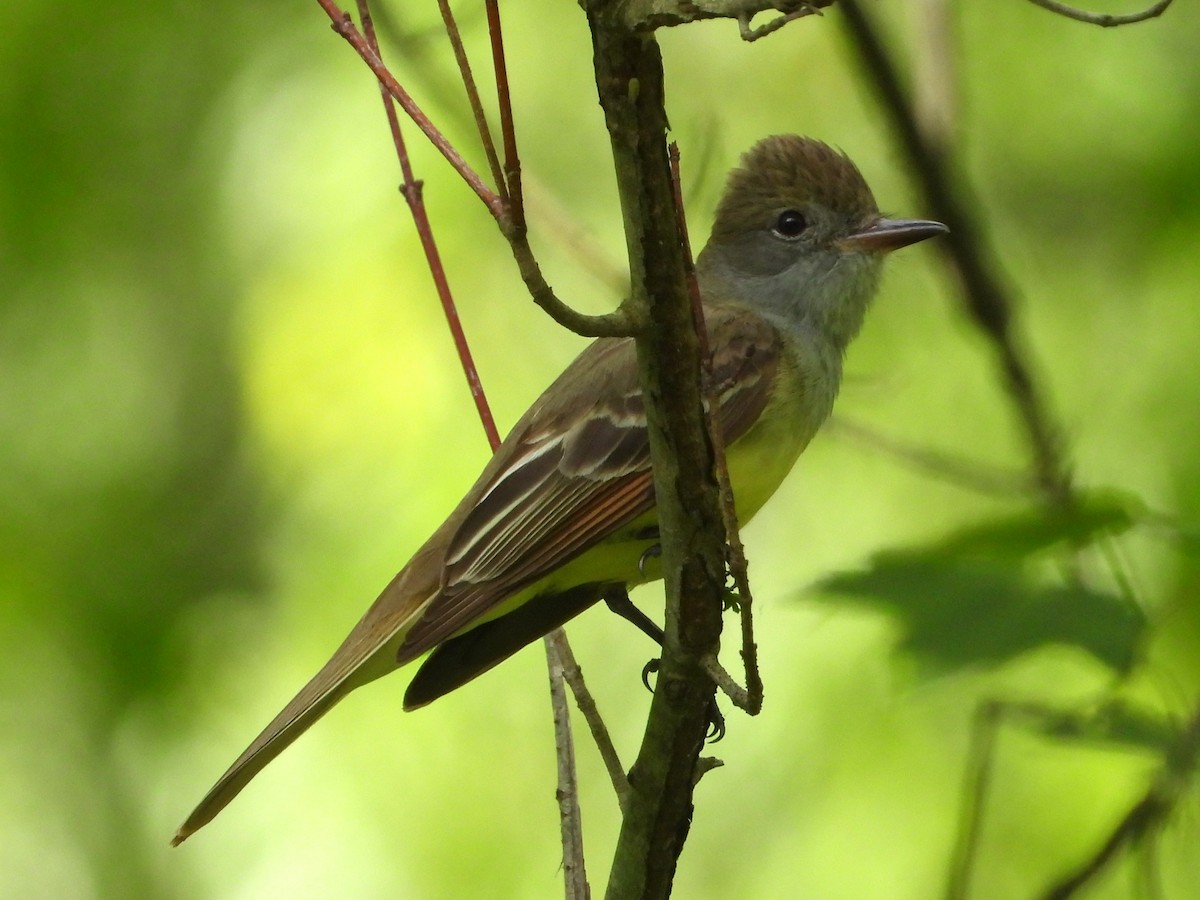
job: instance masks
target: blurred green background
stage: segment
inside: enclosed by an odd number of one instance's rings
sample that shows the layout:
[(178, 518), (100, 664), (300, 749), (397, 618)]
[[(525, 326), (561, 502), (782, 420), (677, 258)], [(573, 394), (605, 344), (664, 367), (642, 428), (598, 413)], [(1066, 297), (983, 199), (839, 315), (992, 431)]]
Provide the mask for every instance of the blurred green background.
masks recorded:
[[(474, 478), (488, 455), (408, 220), (374, 82), (312, 3), (61, 4), (53, 8), (15, 0), (0, 32), (0, 796), (0, 896), (17, 898), (552, 897), (561, 893), (551, 725), (539, 647), (422, 712), (402, 716), (403, 674), (358, 692), (272, 765), (212, 826), (175, 851), (166, 842), (219, 773), (313, 671)], [(960, 138), (984, 217), (1022, 304), (1022, 324), (1082, 484), (1120, 486), (1182, 523), (1200, 522), (1200, 66), (1200, 16), (1186, 3), (1150, 23), (1109, 32), (1069, 22), (1014, 0), (960, 8)], [(781, 493), (748, 530), (767, 706), (758, 720), (731, 714), (729, 736), (714, 750), (728, 765), (705, 779), (676, 887), (679, 898), (929, 898), (940, 891), (955, 836), (970, 718), (980, 698), (1000, 696), (1074, 707), (1103, 696), (1113, 675), (1077, 650), (1050, 647), (1004, 666), (930, 678), (894, 651), (899, 629), (890, 617), (821, 604), (803, 588), (886, 547), (917, 545), (1021, 505), (953, 486), (833, 430), (816, 440)], [(683, 152), (694, 243), (700, 244), (725, 171), (758, 136), (788, 130), (819, 136), (853, 155), (889, 212), (923, 215), (878, 108), (851, 61), (835, 9), (750, 46), (725, 22), (663, 33), (672, 124)], [(916, 445), (1020, 470), (1026, 450), (984, 344), (958, 310), (950, 281), (927, 246), (897, 256), (865, 332), (851, 352), (838, 416)], [(534, 241), (559, 295), (590, 311), (609, 309), (619, 298), (562, 238), (570, 221), (590, 234), (589, 254), (618, 260), (623, 243), (583, 16), (572, 3), (504, 4), (519, 137), (531, 186)], [(1028, 897), (1090, 854), (1143, 789), (1156, 758), (1118, 748), (1061, 746), (1013, 729), (1002, 734), (973, 897)], [(466, 327), (502, 429), (584, 344), (558, 329), (525, 298), (509, 255), (480, 205), (414, 137), (413, 150)], [(1136, 694), (1166, 716), (1185, 716), (1200, 690), (1200, 578), (1196, 558), (1143, 528), (1119, 544), (1153, 627)], [(649, 701), (637, 677), (652, 648), (623, 623), (596, 609), (570, 627), (572, 642), (627, 762), (632, 760)], [(1132, 897), (1156, 867), (1168, 898), (1200, 895), (1200, 808), (1194, 791), (1158, 844), (1142, 848), (1089, 896)], [(392, 57), (397, 73), (476, 162), (431, 4), (404, 22), (411, 61)], [(593, 748), (580, 739), (584, 817), (593, 884), (603, 887), (617, 825), (616, 806)], [(873, 4), (898, 46), (923, 47), (921, 17), (892, 2)], [(485, 73), (482, 15), (464, 10), (468, 43)]]

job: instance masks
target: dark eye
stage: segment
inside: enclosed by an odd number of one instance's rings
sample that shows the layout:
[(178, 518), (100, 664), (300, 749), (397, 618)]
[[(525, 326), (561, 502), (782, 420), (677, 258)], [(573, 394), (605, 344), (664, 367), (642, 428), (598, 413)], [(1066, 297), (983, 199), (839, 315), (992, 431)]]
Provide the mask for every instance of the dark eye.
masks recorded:
[(789, 209), (780, 213), (777, 218), (773, 227), (773, 231), (777, 236), (789, 240), (798, 239), (808, 226), (806, 218), (802, 213), (796, 210)]

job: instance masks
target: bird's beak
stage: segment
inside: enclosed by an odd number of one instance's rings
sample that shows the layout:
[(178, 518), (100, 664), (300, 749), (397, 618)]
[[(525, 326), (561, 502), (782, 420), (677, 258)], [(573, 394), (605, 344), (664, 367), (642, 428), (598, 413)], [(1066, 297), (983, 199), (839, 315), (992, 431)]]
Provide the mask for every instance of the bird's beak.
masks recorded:
[(841, 250), (852, 251), (886, 253), (950, 231), (943, 223), (927, 220), (891, 219), (880, 217), (847, 236), (835, 242)]

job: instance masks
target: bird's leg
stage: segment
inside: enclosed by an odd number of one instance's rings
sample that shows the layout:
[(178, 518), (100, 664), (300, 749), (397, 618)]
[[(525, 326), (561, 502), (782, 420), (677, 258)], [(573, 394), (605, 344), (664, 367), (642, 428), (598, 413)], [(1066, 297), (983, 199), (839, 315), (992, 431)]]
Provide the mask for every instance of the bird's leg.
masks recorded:
[[(625, 585), (616, 585), (607, 589), (603, 595), (603, 600), (610, 610), (630, 622), (662, 647), (664, 640), (664, 631), (631, 601)], [(719, 709), (714, 695), (708, 710), (708, 729), (705, 737), (711, 742), (719, 741), (725, 734), (724, 718)], [(661, 658), (650, 659), (642, 671), (642, 682), (651, 691), (650, 676), (658, 672), (661, 664)]]
[(631, 601), (624, 585), (617, 585), (606, 590), (603, 596), (604, 601), (610, 610), (628, 621), (657, 643), (661, 648), (664, 640), (664, 631)]

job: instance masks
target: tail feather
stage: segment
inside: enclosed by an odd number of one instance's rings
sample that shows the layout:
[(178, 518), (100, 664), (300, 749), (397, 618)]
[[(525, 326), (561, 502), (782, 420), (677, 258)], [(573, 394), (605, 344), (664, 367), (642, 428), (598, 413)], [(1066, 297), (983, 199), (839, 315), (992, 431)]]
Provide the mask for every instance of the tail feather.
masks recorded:
[(210, 821), (269, 763), (352, 690), (397, 668), (396, 651), (406, 632), (436, 595), (428, 594), (422, 602), (401, 589), (405, 572), (401, 571), (326, 664), (267, 726), (220, 778), (178, 830), (170, 844), (175, 847)]
[(327, 667), (317, 674), (285, 708), (271, 722), (218, 780), (180, 827), (171, 841), (171, 846), (177, 846), (193, 833), (213, 819), (260, 771), (357, 685), (345, 679), (330, 685), (326, 672)]

